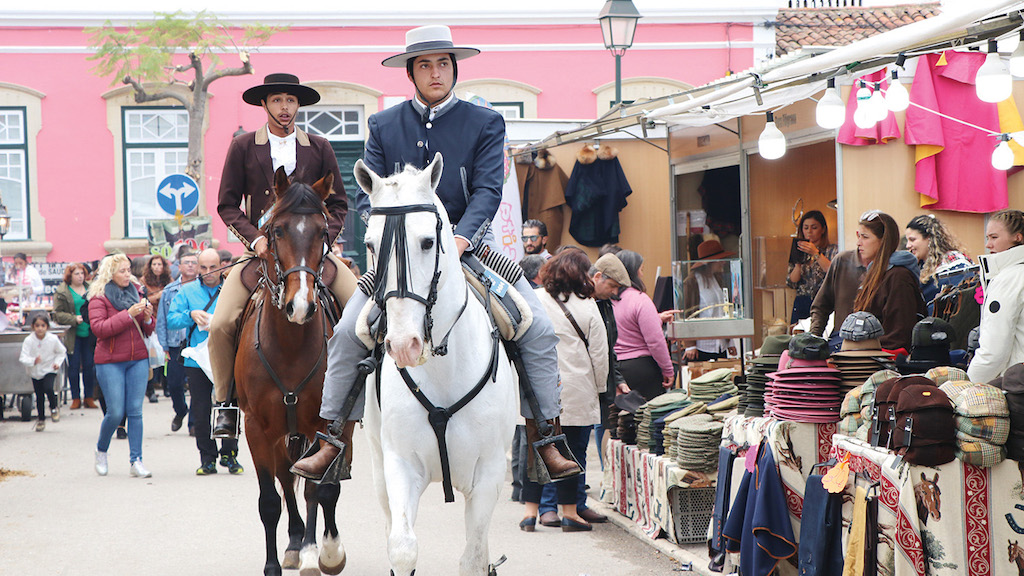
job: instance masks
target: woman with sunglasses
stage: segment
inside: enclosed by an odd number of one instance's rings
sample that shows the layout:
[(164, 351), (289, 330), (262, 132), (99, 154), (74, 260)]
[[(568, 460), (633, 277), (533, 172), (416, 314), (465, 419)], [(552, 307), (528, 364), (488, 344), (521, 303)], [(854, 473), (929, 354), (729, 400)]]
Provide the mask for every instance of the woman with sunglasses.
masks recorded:
[(869, 312), (881, 321), (884, 333), (880, 340), (883, 350), (910, 352), (913, 328), (918, 321), (926, 316), (927, 312), (920, 288), (917, 258), (910, 252), (899, 250), (899, 227), (890, 215), (879, 211), (868, 211), (861, 216), (857, 232), (857, 250), (862, 260), (869, 266), (854, 303), (854, 310)]
[(1001, 375), (1008, 367), (1024, 361), (1024, 302), (1021, 298), (1024, 288), (1024, 260), (1024, 213), (1018, 210), (1004, 210), (991, 215), (986, 228), (986, 249), (994, 255), (988, 259), (989, 280), (985, 290), (981, 316), (979, 345), (969, 366), (968, 375), (972, 382), (988, 382)]

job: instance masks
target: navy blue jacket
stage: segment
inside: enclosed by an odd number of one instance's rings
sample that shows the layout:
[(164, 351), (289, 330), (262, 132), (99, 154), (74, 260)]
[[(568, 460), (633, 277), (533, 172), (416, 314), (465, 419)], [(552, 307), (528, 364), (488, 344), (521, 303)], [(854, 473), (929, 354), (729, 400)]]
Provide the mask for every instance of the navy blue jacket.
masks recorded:
[[(504, 177), (504, 152), (505, 130), (503, 117), (495, 111), (456, 99), (432, 121), (429, 130), (421, 119), (420, 112), (412, 102), (408, 101), (372, 115), (368, 121), (369, 134), (363, 159), (368, 168), (384, 178), (401, 171), (408, 163), (419, 169), (425, 168), (438, 151), (443, 155), (444, 169), (436, 192), (446, 209), (452, 223), (456, 225), (455, 234), (470, 240), (485, 220), (492, 220), (500, 204)], [(361, 215), (369, 212), (369, 198), (361, 189), (356, 199), (356, 208)]]

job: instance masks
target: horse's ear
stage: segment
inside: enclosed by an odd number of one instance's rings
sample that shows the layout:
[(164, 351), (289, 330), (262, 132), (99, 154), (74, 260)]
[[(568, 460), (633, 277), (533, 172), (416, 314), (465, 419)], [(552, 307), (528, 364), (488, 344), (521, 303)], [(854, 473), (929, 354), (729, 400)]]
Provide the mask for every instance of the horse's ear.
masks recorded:
[(290, 185), (288, 177), (283, 166), (280, 166), (275, 173), (275, 193), (277, 197), (282, 197)]
[(322, 201), (326, 201), (329, 196), (334, 193), (333, 188), (334, 176), (333, 172), (328, 172), (324, 177), (314, 183), (312, 187)]
[(362, 159), (358, 159), (353, 168), (353, 174), (357, 183), (360, 187), (367, 195), (371, 195), (374, 190), (376, 183), (380, 180), (379, 176), (366, 166)]
[(441, 153), (437, 152), (431, 163), (427, 168), (430, 174), (430, 184), (432, 190), (436, 191), (438, 185), (440, 180), (443, 168), (443, 158)]

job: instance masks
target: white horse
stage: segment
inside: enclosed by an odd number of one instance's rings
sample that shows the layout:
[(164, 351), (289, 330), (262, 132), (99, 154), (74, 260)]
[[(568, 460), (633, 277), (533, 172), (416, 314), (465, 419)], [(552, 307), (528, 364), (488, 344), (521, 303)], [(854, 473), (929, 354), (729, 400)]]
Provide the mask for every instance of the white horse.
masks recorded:
[[(435, 193), (444, 164), (439, 153), (423, 172), (410, 167), (398, 174), (382, 179), (358, 160), (353, 170), (358, 184), (369, 196), (372, 208), (365, 238), (377, 275), (376, 299), (383, 304), (386, 328), (385, 355), (374, 377), (379, 378), (379, 391), (372, 378), (367, 378), (365, 419), (378, 497), (387, 517), (388, 553), (393, 575), (410, 576), (415, 572), (418, 550), (414, 527), (420, 498), (429, 483), (443, 481), (442, 452), (424, 404), (413, 395), (416, 388), (436, 407), (447, 408), (457, 404), (482, 383), (479, 392), (450, 417), (445, 435), (451, 485), (464, 495), (466, 546), (460, 562), (460, 576), (483, 576), (489, 573), (488, 529), (506, 474), (506, 455), (514, 432), (518, 398), (514, 372), (499, 342), (493, 339), (487, 310), (470, 291), (463, 273), (447, 212)], [(402, 370), (412, 383), (403, 380)]]

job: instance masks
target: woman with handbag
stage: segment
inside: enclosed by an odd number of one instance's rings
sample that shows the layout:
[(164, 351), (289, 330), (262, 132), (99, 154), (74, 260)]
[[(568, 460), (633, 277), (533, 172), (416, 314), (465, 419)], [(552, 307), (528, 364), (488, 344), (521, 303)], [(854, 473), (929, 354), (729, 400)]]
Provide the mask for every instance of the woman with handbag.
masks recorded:
[(142, 417), (143, 399), (149, 372), (149, 355), (145, 339), (155, 328), (153, 309), (149, 301), (141, 297), (139, 287), (131, 273), (131, 263), (122, 253), (107, 257), (101, 263), (97, 275), (89, 289), (89, 314), (92, 328), (97, 337), (95, 357), (97, 374), (107, 407), (101, 426), (95, 453), (95, 470), (103, 477), (108, 473), (107, 451), (116, 428), (123, 417), (127, 417), (130, 469), (130, 476), (147, 478), (152, 475), (142, 464), (142, 444), (143, 430)]
[[(586, 471), (586, 450), (593, 426), (601, 421), (599, 395), (606, 390), (609, 365), (607, 334), (601, 314), (593, 297), (594, 285), (589, 275), (591, 262), (585, 253), (576, 248), (561, 251), (545, 263), (540, 272), (542, 286), (534, 291), (549, 317), (558, 338), (557, 350), (561, 387), (562, 412), (560, 422), (570, 450)], [(604, 517), (586, 507), (585, 474), (554, 482), (557, 503), (561, 511), (560, 527), (566, 532), (592, 530), (590, 522), (604, 522)], [(536, 527), (538, 512), (554, 515), (554, 510), (540, 510), (542, 487), (537, 483), (524, 479), (522, 492), (526, 510), (519, 528), (531, 532)], [(552, 521), (545, 521), (542, 515), (542, 525), (554, 525)]]

